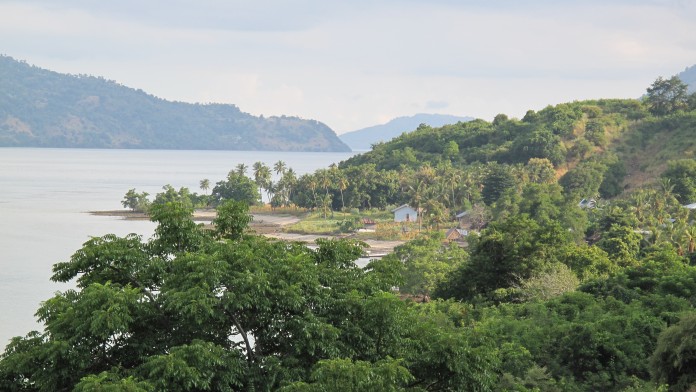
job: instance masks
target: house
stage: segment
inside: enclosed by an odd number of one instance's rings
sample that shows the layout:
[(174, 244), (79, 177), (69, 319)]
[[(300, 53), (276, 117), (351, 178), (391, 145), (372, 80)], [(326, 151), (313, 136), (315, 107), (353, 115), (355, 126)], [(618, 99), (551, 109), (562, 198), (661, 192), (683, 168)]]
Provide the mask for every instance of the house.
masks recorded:
[(404, 204), (390, 211), (394, 213), (394, 222), (416, 222), (418, 218), (418, 212), (413, 208), (407, 204)]
[(373, 220), (369, 218), (362, 218), (362, 223), (363, 227), (358, 231), (367, 232), (375, 232), (377, 225), (377, 223)]
[(455, 215), (455, 217), (459, 225), (459, 227), (465, 227), (467, 222), (467, 217), (471, 214), (471, 210), (467, 210), (459, 213)]
[(579, 207), (584, 209), (585, 208), (589, 208), (591, 209), (596, 207), (596, 201), (593, 199), (582, 199), (578, 204)]
[(445, 239), (450, 242), (453, 241), (459, 241), (464, 240), (466, 236), (468, 236), (469, 232), (467, 230), (455, 228), (451, 228), (453, 229), (448, 230), (445, 236)]
[(685, 208), (693, 210), (696, 209), (696, 203), (690, 203), (692, 204), (684, 205)]

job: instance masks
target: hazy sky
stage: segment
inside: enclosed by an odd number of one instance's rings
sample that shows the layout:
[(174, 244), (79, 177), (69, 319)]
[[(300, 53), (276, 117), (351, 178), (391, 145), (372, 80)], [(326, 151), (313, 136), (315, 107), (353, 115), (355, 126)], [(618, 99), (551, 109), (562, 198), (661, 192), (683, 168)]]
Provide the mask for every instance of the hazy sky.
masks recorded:
[(640, 96), (657, 76), (671, 76), (696, 63), (696, 1), (686, 0), (539, 0), (461, 1), (449, 0), (244, 0), (129, 0), (109, 1), (87, 0), (0, 0), (0, 53), (58, 72), (101, 76), (172, 101), (233, 103), (251, 114), (298, 116), (322, 121), (340, 133), (382, 123), (399, 116), (425, 112), (470, 116), (491, 120), (498, 112), (520, 118), (529, 109), (539, 110), (547, 105), (592, 98), (632, 98)]

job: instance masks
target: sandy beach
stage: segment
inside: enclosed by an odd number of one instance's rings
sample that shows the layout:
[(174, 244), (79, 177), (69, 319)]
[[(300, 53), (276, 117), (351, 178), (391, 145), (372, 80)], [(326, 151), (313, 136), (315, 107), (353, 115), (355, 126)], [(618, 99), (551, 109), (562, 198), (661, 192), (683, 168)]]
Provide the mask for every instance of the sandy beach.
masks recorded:
[[(249, 228), (258, 234), (281, 240), (302, 242), (310, 245), (320, 238), (345, 238), (345, 236), (315, 235), (311, 234), (300, 234), (283, 232), (282, 227), (299, 222), (300, 218), (290, 215), (262, 214), (252, 214), (253, 218), (252, 222), (249, 224)], [(392, 252), (395, 247), (404, 243), (403, 241), (363, 240), (369, 247), (367, 250), (367, 257), (380, 257)], [(149, 220), (149, 216), (141, 212), (135, 212), (124, 210), (113, 210), (111, 211), (93, 211), (89, 213), (93, 215), (121, 217), (128, 220)], [(193, 216), (193, 220), (200, 223), (209, 224), (215, 217), (217, 211), (210, 209), (208, 210), (195, 210)]]

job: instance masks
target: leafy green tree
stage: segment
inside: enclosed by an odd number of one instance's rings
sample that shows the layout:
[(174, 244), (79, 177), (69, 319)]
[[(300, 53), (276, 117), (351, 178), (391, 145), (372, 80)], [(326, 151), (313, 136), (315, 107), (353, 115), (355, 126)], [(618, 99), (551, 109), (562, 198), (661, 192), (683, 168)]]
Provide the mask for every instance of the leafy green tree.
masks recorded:
[(150, 203), (146, 196), (150, 195), (147, 192), (137, 193), (134, 188), (128, 191), (125, 195), (121, 203), (125, 208), (130, 208), (134, 212), (145, 212), (148, 208)]
[(651, 113), (660, 116), (670, 114), (683, 109), (687, 108), (688, 93), (687, 95), (688, 86), (681, 81), (678, 76), (673, 76), (667, 80), (659, 76), (647, 90), (647, 96), (645, 100)]
[(547, 265), (557, 260), (559, 249), (572, 241), (568, 232), (555, 222), (542, 225), (525, 214), (520, 214), (503, 221), (493, 223), (483, 231), (478, 239), (472, 238), (469, 261), (458, 268), (450, 275), (448, 280), (438, 286), (435, 295), (441, 298), (456, 298), (468, 300), (480, 295), (486, 298), (500, 300), (499, 294), (506, 295), (506, 290), (520, 286), (521, 281), (543, 271)]
[(551, 183), (555, 181), (556, 172), (552, 163), (546, 158), (530, 158), (526, 165), (527, 174), (530, 182), (539, 183)]
[(431, 295), (438, 283), (444, 280), (449, 273), (466, 261), (468, 255), (464, 250), (455, 244), (443, 245), (444, 236), (439, 232), (434, 232), (422, 235), (415, 239), (395, 248), (393, 253), (386, 255), (385, 259), (398, 261), (399, 265), (403, 265), (403, 283), (398, 287), (401, 293), (416, 295), (427, 297)]
[(581, 281), (585, 281), (600, 278), (605, 278), (619, 271), (619, 267), (615, 260), (610, 259), (608, 254), (603, 250), (597, 246), (584, 244), (570, 244), (562, 249), (562, 254), (559, 259), (573, 271)]
[(220, 237), (235, 240), (240, 239), (245, 229), (254, 217), (249, 212), (249, 206), (244, 202), (232, 200), (226, 200), (216, 208), (217, 212), (214, 222), (216, 234)]
[(459, 146), (455, 141), (451, 140), (446, 145), (443, 151), (443, 155), (448, 158), (451, 159), (455, 159), (459, 153)]
[(669, 161), (667, 169), (663, 173), (661, 177), (665, 179), (668, 179), (673, 186), (673, 192), (676, 198), (683, 204), (687, 204), (696, 202), (696, 159), (682, 159), (678, 160)]
[(181, 187), (178, 191), (171, 185), (168, 184), (163, 187), (164, 192), (161, 192), (156, 195), (154, 201), (151, 203), (154, 205), (160, 205), (168, 203), (178, 203), (183, 205), (189, 208), (193, 208), (194, 204), (193, 199), (196, 197), (190, 193), (189, 189), (185, 187)]
[(384, 360), (374, 363), (363, 361), (353, 361), (349, 359), (321, 360), (312, 372), (313, 383), (298, 382), (280, 389), (281, 392), (313, 392), (334, 391), (357, 392), (389, 392), (406, 391), (409, 383), (414, 379), (408, 370), (403, 366), (402, 361), (391, 359)]
[(666, 383), (670, 385), (669, 391), (689, 391), (696, 385), (696, 374), (694, 370), (696, 366), (696, 312), (683, 315), (678, 323), (664, 330), (659, 336), (655, 350), (650, 359), (650, 369), (655, 381), (662, 383)]
[(154, 233), (154, 238), (151, 244), (156, 253), (164, 256), (182, 252), (198, 250), (203, 242), (205, 234), (202, 230), (200, 226), (193, 221), (193, 208), (186, 204), (181, 202), (174, 201), (161, 204), (154, 204), (150, 209), (150, 219), (154, 222), (158, 223)]
[(620, 266), (626, 266), (636, 263), (637, 257), (640, 250), (641, 235), (635, 232), (631, 227), (616, 225), (612, 225), (606, 233), (604, 233), (597, 246), (607, 252), (611, 259), (615, 259)]
[(216, 204), (218, 204), (225, 200), (232, 200), (244, 202), (250, 205), (256, 204), (260, 199), (260, 194), (254, 182), (246, 176), (240, 175), (234, 172), (230, 172), (228, 175), (226, 180), (218, 182), (214, 188), (211, 195)]
[(578, 286), (580, 281), (576, 275), (569, 267), (562, 263), (558, 262), (547, 266), (542, 270), (533, 274), (529, 278), (521, 280), (520, 285), (521, 297), (526, 300), (548, 300), (564, 293), (574, 291)]
[(595, 119), (591, 119), (586, 122), (585, 128), (585, 138), (596, 146), (602, 147), (606, 146), (607, 141), (605, 127), (599, 120)]
[(582, 161), (574, 168), (565, 173), (559, 180), (559, 184), (563, 186), (565, 194), (575, 199), (577, 204), (581, 199), (596, 197), (599, 193), (599, 189), (604, 178), (604, 174), (607, 169), (605, 165), (595, 161)]
[(491, 205), (493, 203), (507, 190), (515, 186), (516, 182), (515, 178), (509, 166), (495, 164), (491, 164), (489, 167), (489, 171), (482, 183), (483, 187), (482, 196), (483, 200), (487, 205)]

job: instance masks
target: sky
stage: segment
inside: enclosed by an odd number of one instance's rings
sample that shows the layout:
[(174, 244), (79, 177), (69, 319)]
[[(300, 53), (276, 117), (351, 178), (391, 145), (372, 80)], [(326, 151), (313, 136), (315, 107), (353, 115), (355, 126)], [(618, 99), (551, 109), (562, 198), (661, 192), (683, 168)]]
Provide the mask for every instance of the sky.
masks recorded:
[(339, 134), (387, 122), (396, 117), (424, 113), (439, 113), (480, 118), (491, 121), (499, 112), (519, 119), (529, 110), (540, 110), (547, 106), (584, 99), (640, 97), (658, 76), (669, 77), (696, 63), (696, 1), (688, 0), (457, 0), (129, 0), (109, 1), (87, 0), (0, 0), (0, 53), (57, 72), (100, 76), (169, 100), (205, 103), (230, 103), (253, 115), (287, 115), (322, 121)]

